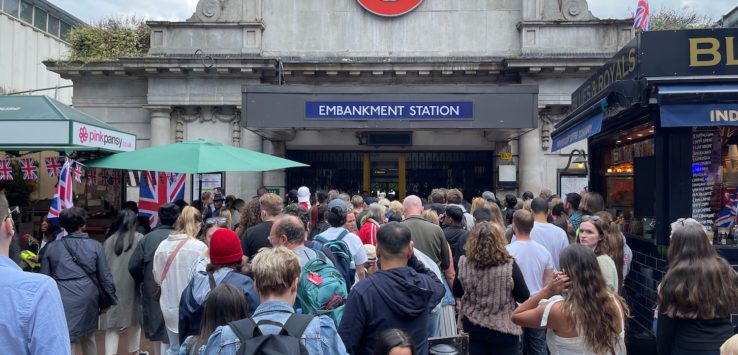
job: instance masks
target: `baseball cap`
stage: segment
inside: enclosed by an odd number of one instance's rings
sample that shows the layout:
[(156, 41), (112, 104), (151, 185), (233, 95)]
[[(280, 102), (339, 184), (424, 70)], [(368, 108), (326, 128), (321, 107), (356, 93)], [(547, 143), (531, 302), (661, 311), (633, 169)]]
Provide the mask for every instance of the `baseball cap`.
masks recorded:
[(345, 212), (349, 211), (348, 210), (347, 202), (341, 199), (338, 198), (331, 200), (327, 206), (327, 208), (329, 211), (336, 207), (342, 208), (341, 209)]
[(376, 252), (376, 248), (374, 245), (370, 244), (364, 244), (363, 246), (366, 254), (367, 256), (368, 261), (376, 261), (377, 259)]

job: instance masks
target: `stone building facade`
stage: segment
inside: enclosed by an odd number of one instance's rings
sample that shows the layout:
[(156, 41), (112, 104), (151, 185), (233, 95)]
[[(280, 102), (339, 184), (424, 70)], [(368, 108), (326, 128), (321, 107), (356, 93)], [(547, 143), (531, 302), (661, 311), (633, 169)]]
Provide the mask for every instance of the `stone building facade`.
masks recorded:
[[(357, 0), (200, 0), (191, 18), (181, 22), (149, 22), (152, 32), (150, 53), (145, 57), (82, 65), (59, 62), (45, 62), (48, 69), (74, 82), (73, 106), (138, 136), (138, 147), (204, 138), (272, 154), (304, 157), (306, 152), (355, 153), (363, 157), (363, 173), (355, 190), (365, 187), (373, 172), (413, 165), (404, 154), (430, 152), (483, 152), (493, 157), (480, 168), (489, 169), (482, 184), (487, 188), (503, 189), (497, 185), (499, 165), (515, 164), (518, 184), (509, 189), (538, 191), (544, 187), (556, 189), (556, 169), (565, 167), (571, 147), (564, 152), (550, 152), (552, 128), (569, 109), (571, 91), (633, 37), (630, 20), (600, 20), (590, 14), (585, 0), (426, 0), (403, 16), (383, 17), (366, 10)], [(371, 124), (359, 120), (353, 126), (327, 124), (317, 127), (305, 123), (305, 117), (290, 117), (291, 127), (268, 127), (269, 117), (247, 117), (248, 107), (244, 107), (244, 92), (263, 87), (278, 94), (281, 87), (370, 87), (377, 92), (402, 87), (418, 88), (439, 87), (450, 93), (459, 85), (515, 91), (517, 87), (535, 88), (530, 117), (496, 117), (494, 108), (473, 120), (486, 120), (484, 127), (420, 124), (398, 123), (398, 128), (411, 132), (412, 144), (401, 146), (368, 145), (362, 139)], [(226, 179), (227, 193), (250, 197), (259, 186), (297, 188), (289, 183), (300, 179), (304, 172), (228, 173)], [(495, 122), (528, 120), (532, 123), (498, 127)], [(382, 161), (394, 161), (399, 153), (401, 162), (382, 170)], [(498, 159), (501, 152), (512, 152), (512, 162)], [(445, 165), (449, 178), (453, 177), (454, 169)], [(378, 130), (392, 133), (392, 127)]]

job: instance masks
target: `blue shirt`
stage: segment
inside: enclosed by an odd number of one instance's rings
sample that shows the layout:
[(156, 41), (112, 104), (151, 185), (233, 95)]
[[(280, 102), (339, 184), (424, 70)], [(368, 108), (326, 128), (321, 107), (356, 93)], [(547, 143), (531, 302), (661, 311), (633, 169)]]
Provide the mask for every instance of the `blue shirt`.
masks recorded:
[(6, 256), (0, 256), (0, 289), (2, 293), (0, 300), (0, 342), (4, 354), (71, 354), (69, 332), (60, 295), (55, 281), (46, 275), (23, 272), (21, 268)]
[[(313, 355), (328, 354), (342, 355), (347, 353), (344, 345), (336, 330), (333, 320), (327, 316), (316, 316), (308, 325), (301, 338), (301, 343), (304, 344), (309, 354)], [(241, 345), (241, 341), (235, 334), (230, 326), (220, 326), (211, 334), (204, 355), (235, 355)], [(279, 323), (284, 324), (294, 311), (291, 305), (281, 301), (269, 301), (259, 305), (252, 317), (257, 324), (260, 320), (267, 319)], [(280, 327), (266, 324), (259, 327), (263, 334), (277, 334), (281, 329)]]

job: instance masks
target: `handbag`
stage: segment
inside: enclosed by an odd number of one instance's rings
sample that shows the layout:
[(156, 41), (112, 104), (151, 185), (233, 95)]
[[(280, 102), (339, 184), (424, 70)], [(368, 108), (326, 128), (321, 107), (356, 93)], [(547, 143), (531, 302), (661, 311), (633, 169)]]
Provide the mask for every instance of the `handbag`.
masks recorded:
[(152, 291), (152, 297), (156, 302), (160, 302), (161, 292), (161, 285), (164, 281), (167, 275), (172, 262), (180, 250), (189, 239), (190, 238), (185, 238), (179, 243), (173, 252), (169, 257), (162, 272), (162, 275), (159, 284), (155, 285)]
[(78, 256), (68, 244), (66, 237), (63, 237), (61, 240), (64, 246), (74, 262), (80, 267), (90, 280), (94, 283), (98, 290), (99, 295), (98, 300), (98, 308), (101, 310), (105, 310), (116, 304), (115, 300), (102, 288), (97, 277), (96, 278), (97, 270), (94, 274), (88, 270), (84, 264), (82, 264)]

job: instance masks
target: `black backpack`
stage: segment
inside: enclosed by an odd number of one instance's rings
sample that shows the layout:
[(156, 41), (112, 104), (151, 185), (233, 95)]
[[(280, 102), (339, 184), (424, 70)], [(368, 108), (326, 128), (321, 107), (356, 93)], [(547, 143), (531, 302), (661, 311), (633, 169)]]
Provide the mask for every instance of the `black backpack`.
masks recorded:
[[(287, 321), (283, 324), (264, 319), (257, 323), (251, 318), (241, 320), (229, 323), (235, 334), (240, 340), (240, 346), (237, 353), (239, 355), (273, 355), (292, 354), (309, 355), (307, 348), (299, 341), (302, 335), (314, 316), (294, 313), (290, 316)], [(262, 325), (274, 325), (282, 328), (279, 333), (264, 335), (258, 327)]]

